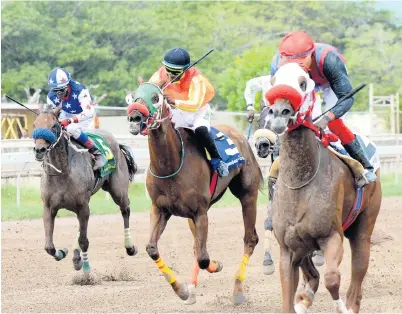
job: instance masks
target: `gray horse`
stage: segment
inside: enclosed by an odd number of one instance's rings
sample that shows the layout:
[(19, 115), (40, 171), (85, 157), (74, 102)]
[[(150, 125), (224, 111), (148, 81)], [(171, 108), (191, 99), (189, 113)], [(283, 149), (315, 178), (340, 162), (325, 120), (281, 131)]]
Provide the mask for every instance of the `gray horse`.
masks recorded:
[(92, 132), (103, 137), (109, 145), (116, 162), (116, 170), (103, 178), (98, 178), (93, 171), (91, 155), (84, 150), (74, 149), (70, 142), (70, 137), (63, 131), (58, 119), (59, 110), (46, 109), (38, 115), (34, 123), (34, 131), (35, 145), (34, 149), (35, 159), (43, 162), (44, 172), (41, 179), (41, 193), (44, 209), (43, 217), (45, 232), (45, 250), (58, 261), (62, 260), (68, 253), (67, 249), (56, 250), (53, 241), (53, 235), (55, 218), (59, 209), (64, 208), (76, 213), (79, 223), (79, 232), (74, 247), (73, 265), (76, 270), (83, 268), (84, 273), (90, 273), (90, 268), (88, 258), (88, 252), (89, 242), (87, 236), (88, 221), (90, 213), (89, 204), (90, 199), (100, 188), (109, 192), (115, 202), (120, 208), (124, 222), (125, 247), (128, 255), (133, 256), (138, 252), (137, 248), (133, 245), (129, 225), (130, 209), (128, 195), (128, 186), (137, 170), (136, 165), (128, 147), (118, 143), (112, 134), (105, 131), (97, 130)]

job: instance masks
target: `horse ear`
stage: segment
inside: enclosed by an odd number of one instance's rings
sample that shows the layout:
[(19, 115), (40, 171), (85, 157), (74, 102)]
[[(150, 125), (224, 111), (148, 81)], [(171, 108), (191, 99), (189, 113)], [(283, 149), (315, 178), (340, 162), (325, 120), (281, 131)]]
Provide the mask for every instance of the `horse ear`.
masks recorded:
[(59, 105), (55, 108), (53, 113), (58, 117), (60, 114), (62, 107), (61, 103), (60, 105)]
[(144, 83), (144, 79), (140, 76), (139, 77), (138, 75), (137, 80), (139, 84), (140, 85)]

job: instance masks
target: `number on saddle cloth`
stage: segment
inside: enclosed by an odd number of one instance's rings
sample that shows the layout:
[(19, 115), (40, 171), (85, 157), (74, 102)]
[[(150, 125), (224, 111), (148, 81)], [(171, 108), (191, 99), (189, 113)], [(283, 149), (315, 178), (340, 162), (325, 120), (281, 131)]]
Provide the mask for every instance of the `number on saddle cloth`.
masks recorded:
[[(210, 133), (211, 137), (214, 138), (217, 149), (222, 159), (228, 166), (229, 170), (241, 164), (245, 164), (245, 159), (241, 155), (238, 149), (234, 143), (227, 135), (215, 128), (211, 126)], [(218, 164), (216, 163), (211, 163), (215, 172)]]
[(103, 177), (111, 173), (116, 170), (116, 161), (114, 157), (113, 153), (109, 145), (105, 139), (99, 135), (92, 133), (86, 132), (86, 133), (94, 142), (97, 147), (101, 152), (101, 153), (105, 155), (107, 162), (100, 172), (100, 176)]

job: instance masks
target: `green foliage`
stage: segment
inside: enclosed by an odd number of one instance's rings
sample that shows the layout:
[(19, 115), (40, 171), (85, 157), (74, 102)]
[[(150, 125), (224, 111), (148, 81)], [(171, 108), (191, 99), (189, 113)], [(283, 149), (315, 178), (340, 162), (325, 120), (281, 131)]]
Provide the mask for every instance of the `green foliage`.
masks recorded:
[[(245, 105), (243, 95), (245, 83), (250, 78), (269, 73), (270, 63), (281, 37), (289, 31), (302, 29), (309, 32), (316, 41), (335, 45), (347, 58), (347, 64), (353, 84), (374, 82), (381, 93), (394, 93), (402, 84), (400, 74), (402, 64), (401, 31), (395, 18), (390, 11), (375, 11), (374, 2), (327, 1), (307, 2), (302, 1), (242, 2), (119, 2), (11, 1), (2, 3), (2, 92), (24, 99), (24, 87), (40, 88), (47, 93), (47, 75), (54, 67), (61, 66), (71, 71), (73, 78), (87, 85), (100, 84), (96, 92), (109, 94), (101, 105), (124, 106), (125, 91), (137, 88), (137, 76), (141, 75), (147, 80), (160, 66), (163, 55), (170, 48), (179, 46), (188, 48), (193, 61), (211, 48), (215, 48), (214, 53), (198, 65), (199, 69), (211, 80), (217, 91), (214, 101), (221, 109), (244, 110)], [(360, 93), (355, 109), (363, 109), (367, 104), (367, 93)]]

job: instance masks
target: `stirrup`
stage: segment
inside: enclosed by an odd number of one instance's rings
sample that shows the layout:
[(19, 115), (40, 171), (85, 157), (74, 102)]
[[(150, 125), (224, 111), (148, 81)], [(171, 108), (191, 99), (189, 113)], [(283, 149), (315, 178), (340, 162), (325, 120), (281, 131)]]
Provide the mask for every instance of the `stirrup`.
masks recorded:
[(219, 162), (218, 168), (217, 168), (219, 176), (221, 177), (228, 176), (229, 174), (229, 170), (227, 164), (225, 163), (221, 160)]
[(356, 184), (358, 188), (362, 188), (372, 182), (374, 182), (378, 179), (375, 173), (372, 171), (365, 169), (364, 173), (357, 178), (356, 180)]

